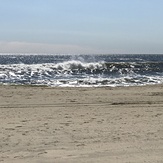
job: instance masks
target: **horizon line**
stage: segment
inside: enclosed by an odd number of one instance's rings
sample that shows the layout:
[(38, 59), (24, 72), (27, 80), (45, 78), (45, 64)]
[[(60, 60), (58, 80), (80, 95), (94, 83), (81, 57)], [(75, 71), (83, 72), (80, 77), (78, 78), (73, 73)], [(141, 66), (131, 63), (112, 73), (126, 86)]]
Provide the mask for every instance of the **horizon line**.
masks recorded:
[(0, 55), (8, 55), (6, 54), (11, 55), (11, 54), (16, 55), (23, 55), (21, 54), (26, 55), (163, 55), (163, 53), (44, 53), (28, 52), (19, 52), (17, 53), (13, 52), (15, 53), (11, 52), (0, 52)]

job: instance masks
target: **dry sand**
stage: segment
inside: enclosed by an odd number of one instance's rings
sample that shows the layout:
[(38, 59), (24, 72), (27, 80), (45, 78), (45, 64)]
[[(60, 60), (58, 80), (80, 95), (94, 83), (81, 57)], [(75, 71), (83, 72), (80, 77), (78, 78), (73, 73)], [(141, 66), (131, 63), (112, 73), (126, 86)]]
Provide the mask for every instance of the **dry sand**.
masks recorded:
[(17, 86), (0, 86), (0, 162), (9, 163), (96, 163), (144, 163), (163, 163), (163, 85), (156, 85), (154, 86), (133, 87), (101, 88), (57, 88), (39, 87)]

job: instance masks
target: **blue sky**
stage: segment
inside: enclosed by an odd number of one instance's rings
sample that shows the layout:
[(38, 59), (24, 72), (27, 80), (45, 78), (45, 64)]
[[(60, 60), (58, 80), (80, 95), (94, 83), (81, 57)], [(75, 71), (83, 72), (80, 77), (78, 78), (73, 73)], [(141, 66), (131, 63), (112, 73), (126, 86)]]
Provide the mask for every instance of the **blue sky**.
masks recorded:
[(0, 52), (12, 53), (55, 53), (90, 54), (95, 53), (102, 54), (136, 53), (141, 54), (148, 53), (163, 53), (163, 8), (162, 10), (163, 0), (0, 0)]

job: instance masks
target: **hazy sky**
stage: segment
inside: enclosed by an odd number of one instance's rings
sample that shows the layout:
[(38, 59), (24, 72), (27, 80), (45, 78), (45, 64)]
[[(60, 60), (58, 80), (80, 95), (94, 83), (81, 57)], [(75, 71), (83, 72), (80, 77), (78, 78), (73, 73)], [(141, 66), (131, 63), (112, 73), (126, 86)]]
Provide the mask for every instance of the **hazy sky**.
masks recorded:
[(86, 53), (106, 53), (110, 54), (114, 53), (163, 53), (163, 0), (0, 0), (0, 53), (6, 52), (15, 53), (25, 52), (34, 53), (73, 53), (77, 54)]

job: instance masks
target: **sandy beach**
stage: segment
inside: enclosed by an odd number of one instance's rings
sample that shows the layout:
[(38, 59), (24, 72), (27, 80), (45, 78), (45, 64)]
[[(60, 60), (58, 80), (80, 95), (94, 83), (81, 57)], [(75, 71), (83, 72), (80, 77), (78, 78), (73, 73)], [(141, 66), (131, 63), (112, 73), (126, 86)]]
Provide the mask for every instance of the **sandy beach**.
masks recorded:
[(1, 86), (0, 87), (0, 162), (9, 163), (96, 163), (145, 163), (163, 163), (163, 85), (144, 86), (134, 87), (119, 87), (113, 88), (109, 87), (97, 88), (57, 88), (41, 87), (19, 86)]

